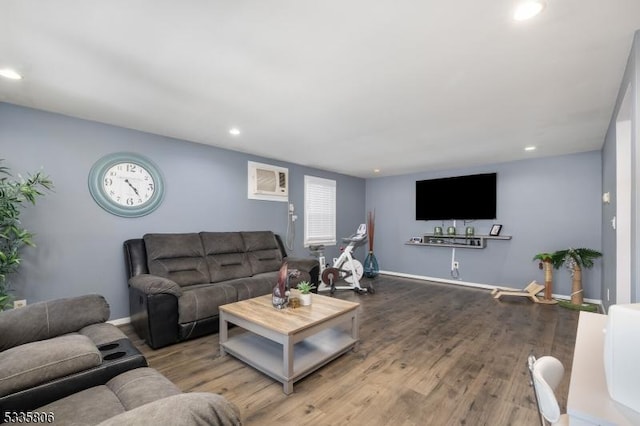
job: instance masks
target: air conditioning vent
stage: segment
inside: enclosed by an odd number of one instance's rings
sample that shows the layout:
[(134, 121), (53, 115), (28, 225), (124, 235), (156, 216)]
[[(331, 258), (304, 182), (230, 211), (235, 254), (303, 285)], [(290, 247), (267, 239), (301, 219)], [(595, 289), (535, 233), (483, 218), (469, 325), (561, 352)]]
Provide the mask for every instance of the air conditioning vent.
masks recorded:
[(253, 162), (248, 162), (248, 198), (253, 199), (284, 201), (288, 201), (288, 169), (271, 165)]

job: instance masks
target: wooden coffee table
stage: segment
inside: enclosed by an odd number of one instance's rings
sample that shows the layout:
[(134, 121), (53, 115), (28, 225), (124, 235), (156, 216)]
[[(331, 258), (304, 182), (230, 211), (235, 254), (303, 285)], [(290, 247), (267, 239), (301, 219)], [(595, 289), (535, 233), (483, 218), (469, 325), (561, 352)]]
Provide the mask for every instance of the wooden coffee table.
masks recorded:
[[(356, 346), (359, 340), (358, 303), (351, 302), (315, 294), (312, 297), (312, 305), (278, 310), (271, 305), (271, 294), (221, 306), (219, 336), (221, 357), (228, 353), (248, 364), (267, 375), (283, 383), (284, 393), (289, 395), (294, 390), (292, 384)], [(248, 331), (228, 337), (228, 323), (232, 323)]]

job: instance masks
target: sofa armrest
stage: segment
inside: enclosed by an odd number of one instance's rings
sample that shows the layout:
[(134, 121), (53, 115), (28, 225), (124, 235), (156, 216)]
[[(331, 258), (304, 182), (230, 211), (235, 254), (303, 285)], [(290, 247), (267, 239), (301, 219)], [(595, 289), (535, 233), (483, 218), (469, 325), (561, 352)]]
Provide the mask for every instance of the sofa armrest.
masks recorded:
[(172, 294), (165, 293), (151, 294), (147, 294), (132, 285), (129, 289), (129, 300), (131, 324), (138, 335), (151, 347), (155, 349), (175, 343), (179, 342), (178, 307), (178, 297)]
[(309, 258), (294, 258), (288, 257), (284, 259), (287, 262), (290, 269), (294, 269), (299, 271), (300, 275), (296, 278), (291, 279), (290, 283), (291, 287), (295, 287), (299, 282), (308, 280), (315, 288), (311, 291), (317, 294), (317, 288), (319, 284), (319, 263), (317, 259)]
[(148, 295), (151, 294), (160, 294), (164, 293), (173, 295), (179, 298), (182, 294), (182, 291), (179, 285), (173, 281), (166, 278), (148, 274), (141, 274), (130, 278), (128, 282), (130, 286)]
[(287, 263), (289, 269), (297, 269), (297, 270), (309, 273), (315, 268), (319, 267), (319, 263), (317, 259), (313, 258), (296, 258), (288, 257), (284, 259)]
[(178, 426), (216, 425), (225, 426), (234, 426), (241, 425), (239, 411), (237, 407), (220, 395), (209, 393), (185, 393), (160, 399), (115, 416), (99, 424), (98, 426), (150, 425), (167, 424), (167, 419), (171, 419), (171, 424)]

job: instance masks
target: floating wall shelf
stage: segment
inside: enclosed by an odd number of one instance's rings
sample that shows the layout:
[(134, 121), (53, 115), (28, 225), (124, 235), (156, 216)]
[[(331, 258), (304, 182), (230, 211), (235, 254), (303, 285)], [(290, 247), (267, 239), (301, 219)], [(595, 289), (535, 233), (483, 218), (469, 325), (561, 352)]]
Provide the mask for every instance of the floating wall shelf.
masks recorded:
[(406, 245), (421, 246), (447, 247), (476, 249), (482, 249), (486, 247), (486, 240), (510, 240), (512, 236), (505, 236), (477, 235), (472, 236), (458, 235), (443, 235), (425, 234), (422, 239), (422, 242), (416, 242), (410, 241), (405, 243)]

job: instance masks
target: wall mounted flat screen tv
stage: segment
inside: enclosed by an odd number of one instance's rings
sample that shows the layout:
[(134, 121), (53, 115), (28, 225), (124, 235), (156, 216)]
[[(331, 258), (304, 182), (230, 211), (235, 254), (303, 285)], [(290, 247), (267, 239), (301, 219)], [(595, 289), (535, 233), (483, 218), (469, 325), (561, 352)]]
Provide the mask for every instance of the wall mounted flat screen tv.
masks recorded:
[(485, 219), (496, 219), (496, 189), (497, 173), (488, 173), (427, 180), (416, 181), (416, 220)]

